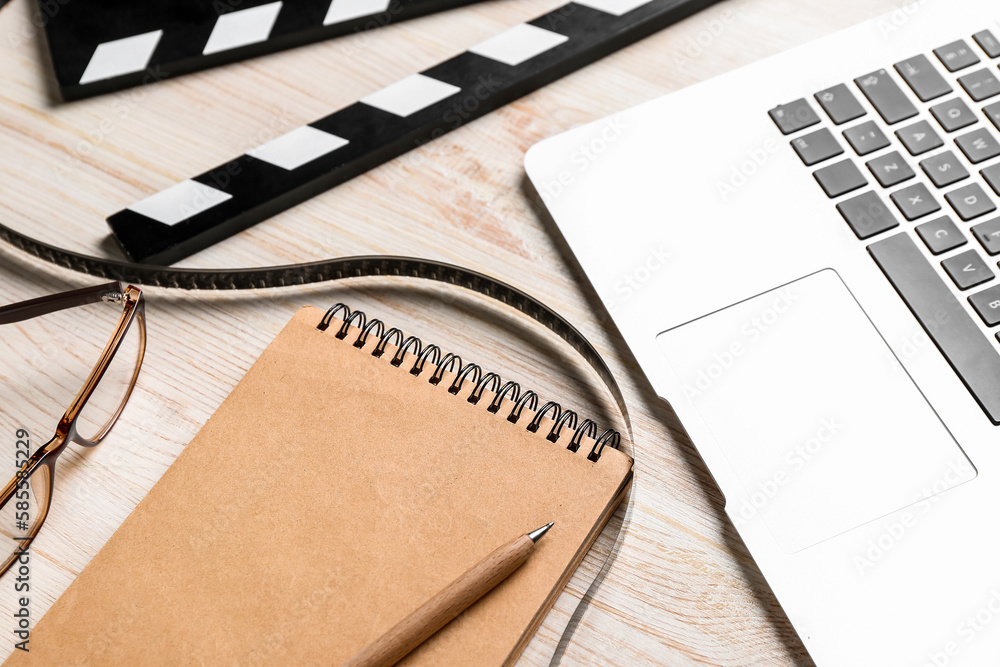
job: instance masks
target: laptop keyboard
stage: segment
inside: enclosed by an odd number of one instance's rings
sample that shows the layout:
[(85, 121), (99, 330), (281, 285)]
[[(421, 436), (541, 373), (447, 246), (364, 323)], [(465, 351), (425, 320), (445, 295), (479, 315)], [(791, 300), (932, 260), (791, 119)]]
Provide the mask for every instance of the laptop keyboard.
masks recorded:
[[(880, 69), (816, 93), (811, 100), (799, 99), (770, 110), (769, 114), (816, 181), (883, 272), (994, 424), (1000, 425), (1000, 353), (978, 323), (998, 328), (994, 335), (1000, 343), (1000, 223), (995, 196), (1000, 196), (1000, 76), (1000, 38), (988, 29), (894, 64), (891, 69)], [(835, 126), (817, 128), (825, 117)], [(934, 259), (930, 260), (917, 244), (923, 245)], [(869, 113), (862, 101), (867, 101), (875, 113)], [(956, 290), (967, 298), (956, 298)]]

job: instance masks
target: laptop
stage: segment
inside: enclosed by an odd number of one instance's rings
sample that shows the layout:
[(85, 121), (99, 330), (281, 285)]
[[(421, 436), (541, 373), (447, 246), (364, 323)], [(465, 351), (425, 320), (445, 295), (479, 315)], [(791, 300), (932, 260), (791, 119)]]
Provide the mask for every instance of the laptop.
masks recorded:
[(543, 141), (526, 154), (527, 174), (656, 392), (674, 408), (726, 498), (725, 508), (817, 665), (940, 666), (997, 664), (1000, 654), (1000, 288), (1000, 7), (985, 0), (926, 0), (785, 53)]

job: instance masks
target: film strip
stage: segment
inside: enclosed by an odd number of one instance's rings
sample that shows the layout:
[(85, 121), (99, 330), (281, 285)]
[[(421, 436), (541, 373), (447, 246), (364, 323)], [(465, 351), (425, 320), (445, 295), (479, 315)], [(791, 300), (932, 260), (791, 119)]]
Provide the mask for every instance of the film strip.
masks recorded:
[(525, 24), (517, 25), (428, 70), (409, 76), (311, 124), (299, 127), (226, 163), (152, 195), (107, 218), (115, 239), (130, 261), (169, 265), (419, 146), (671, 24), (718, 0), (577, 0)]
[(609, 368), (594, 346), (564, 318), (542, 302), (519, 289), (501, 281), (470, 269), (431, 260), (397, 256), (363, 256), (336, 258), (294, 265), (238, 269), (199, 269), (133, 264), (71, 252), (38, 241), (0, 224), (0, 240), (28, 254), (53, 264), (96, 277), (149, 286), (189, 290), (235, 290), (285, 287), (360, 277), (393, 276), (425, 279), (459, 286), (501, 302), (533, 319), (557, 335), (579, 353), (598, 375), (611, 393), (622, 416), (630, 444), (632, 440), (631, 422), (622, 392)]
[(68, 2), (64, 0), (38, 0), (38, 20), (43, 20), (60, 94), (66, 101), (112, 91), (350, 33), (457, 7), (477, 0), (143, 0), (104, 0), (100, 2)]

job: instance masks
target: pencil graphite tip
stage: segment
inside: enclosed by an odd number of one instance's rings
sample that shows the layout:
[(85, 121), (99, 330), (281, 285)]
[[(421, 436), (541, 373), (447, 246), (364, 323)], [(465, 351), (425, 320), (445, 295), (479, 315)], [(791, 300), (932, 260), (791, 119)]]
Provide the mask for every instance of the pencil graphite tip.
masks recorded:
[(528, 533), (528, 537), (534, 542), (537, 542), (554, 524), (554, 522), (551, 522), (546, 525), (532, 532)]

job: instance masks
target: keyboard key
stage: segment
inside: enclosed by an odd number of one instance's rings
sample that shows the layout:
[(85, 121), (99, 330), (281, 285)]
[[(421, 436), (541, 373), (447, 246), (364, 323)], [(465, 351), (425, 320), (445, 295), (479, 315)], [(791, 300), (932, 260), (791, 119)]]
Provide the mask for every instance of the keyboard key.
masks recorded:
[(844, 136), (855, 151), (860, 156), (866, 155), (886, 147), (890, 145), (890, 141), (874, 121), (869, 121), (842, 131)]
[(946, 194), (945, 197), (963, 221), (968, 221), (994, 211), (996, 207), (979, 185), (975, 182)]
[(996, 218), (986, 222), (975, 225), (971, 228), (972, 235), (980, 242), (989, 255), (994, 256), (1000, 253), (1000, 218)]
[(840, 154), (844, 152), (840, 145), (828, 129), (824, 128), (809, 134), (793, 139), (790, 143), (805, 165), (810, 166)]
[(920, 121), (895, 132), (897, 137), (912, 155), (916, 156), (926, 152), (943, 146), (943, 142), (939, 136), (930, 125), (927, 121)]
[(921, 161), (920, 166), (937, 188), (945, 187), (969, 177), (969, 173), (952, 151), (947, 151)]
[(1000, 43), (990, 30), (984, 30), (973, 35), (973, 38), (990, 58), (997, 58), (1000, 54)]
[(1000, 81), (989, 69), (982, 69), (958, 78), (960, 84), (974, 101), (978, 102), (1000, 94)]
[(890, 197), (900, 210), (906, 219), (911, 221), (942, 209), (940, 205), (934, 198), (923, 183), (918, 183), (911, 186), (893, 192)]
[(969, 250), (944, 260), (940, 263), (946, 272), (960, 290), (965, 290), (980, 284), (987, 282), (993, 278), (994, 274), (975, 250)]
[(875, 192), (869, 191), (839, 203), (836, 207), (859, 239), (865, 239), (898, 226), (898, 221), (889, 209)]
[(946, 94), (952, 91), (951, 87), (932, 64), (925, 55), (919, 55), (895, 64), (894, 67), (920, 100), (926, 102)]
[(1000, 144), (986, 128), (981, 128), (957, 138), (956, 143), (969, 160), (974, 164), (993, 158), (1000, 154)]
[(881, 116), (885, 122), (891, 125), (917, 115), (917, 110), (907, 96), (891, 77), (885, 69), (880, 69), (865, 76), (855, 79), (855, 83)]
[(914, 177), (915, 173), (897, 151), (892, 152), (869, 161), (865, 164), (882, 187), (891, 187)]
[(783, 134), (787, 135), (820, 122), (820, 118), (804, 98), (777, 107), (767, 112)]
[(965, 42), (964, 40), (959, 40), (934, 50), (935, 54), (950, 72), (954, 72), (966, 68), (979, 62), (979, 58)]
[(967, 298), (973, 307), (983, 320), (986, 325), (991, 327), (1000, 324), (1000, 285), (994, 285)]
[(919, 322), (994, 424), (1000, 424), (1000, 356), (964, 306), (948, 287), (911, 238), (906, 233), (899, 233), (871, 244), (868, 251)]
[(930, 112), (941, 125), (946, 132), (952, 132), (963, 128), (978, 122), (974, 113), (960, 97), (941, 103), (930, 108)]
[(980, 173), (992, 189), (1000, 196), (1000, 164), (996, 164), (989, 167), (982, 169)]
[(968, 242), (949, 216), (943, 216), (938, 219), (917, 225), (915, 230), (933, 255), (938, 255), (963, 245)]
[(994, 125), (1000, 131), (1000, 102), (983, 107), (983, 111), (987, 117)]
[(814, 172), (814, 176), (829, 197), (834, 198), (867, 185), (867, 181), (852, 160), (848, 159), (820, 169)]
[(835, 124), (839, 125), (865, 115), (866, 111), (861, 105), (845, 84), (840, 84), (818, 93), (814, 96), (821, 106)]

